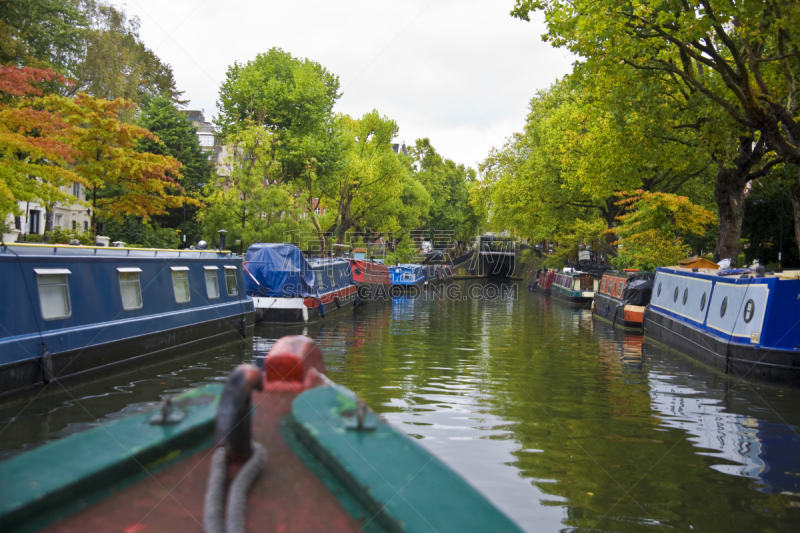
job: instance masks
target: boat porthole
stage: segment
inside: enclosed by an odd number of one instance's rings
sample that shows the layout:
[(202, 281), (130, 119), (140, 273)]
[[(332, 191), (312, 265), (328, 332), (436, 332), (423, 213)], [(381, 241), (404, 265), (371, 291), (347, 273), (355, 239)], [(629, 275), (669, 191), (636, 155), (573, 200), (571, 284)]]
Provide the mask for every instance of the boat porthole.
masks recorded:
[(687, 287), (684, 291), (683, 298), (683, 305), (686, 305), (688, 298), (688, 289)]
[(720, 317), (724, 317), (725, 314), (727, 309), (728, 297), (725, 297), (721, 305), (720, 312)]
[(362, 274), (361, 273), (361, 270), (357, 268), (355, 270), (355, 274), (358, 275)]
[(704, 311), (707, 299), (707, 293), (704, 292), (701, 299), (700, 308), (701, 312)]
[(676, 287), (674, 293), (674, 302), (678, 302), (677, 301), (679, 294), (679, 287)]
[(749, 299), (745, 305), (744, 312), (744, 319), (745, 323), (749, 323), (752, 319), (754, 314), (754, 309), (755, 305), (753, 299)]
[(660, 282), (658, 286), (657, 295), (658, 296), (660, 296), (662, 287), (662, 283)]

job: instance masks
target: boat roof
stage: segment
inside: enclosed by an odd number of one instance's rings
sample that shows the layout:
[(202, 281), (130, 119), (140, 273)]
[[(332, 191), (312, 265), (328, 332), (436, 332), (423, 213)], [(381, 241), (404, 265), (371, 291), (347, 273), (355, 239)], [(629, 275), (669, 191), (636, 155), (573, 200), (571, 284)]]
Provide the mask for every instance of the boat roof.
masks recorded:
[[(730, 278), (736, 277), (741, 274), (746, 274), (755, 275), (755, 269), (749, 267), (734, 269), (692, 268), (681, 266), (668, 266), (666, 267), (659, 267), (658, 270), (668, 270), (691, 274), (702, 274), (721, 277)], [(788, 270), (780, 272), (764, 272), (764, 278), (777, 278), (787, 280), (796, 280), (800, 279), (800, 270)]]
[(332, 265), (339, 264), (345, 264), (349, 265), (350, 263), (347, 259), (334, 257), (335, 258), (323, 258), (309, 259), (308, 262), (311, 267), (316, 267)]
[(82, 256), (89, 257), (115, 257), (119, 256), (132, 257), (182, 257), (207, 258), (211, 256), (228, 255), (235, 255), (229, 250), (215, 250), (168, 249), (154, 248), (117, 247), (73, 245), (32, 243), (16, 243), (0, 245), (0, 254), (11, 252), (13, 254), (32, 256), (40, 255), (74, 257)]

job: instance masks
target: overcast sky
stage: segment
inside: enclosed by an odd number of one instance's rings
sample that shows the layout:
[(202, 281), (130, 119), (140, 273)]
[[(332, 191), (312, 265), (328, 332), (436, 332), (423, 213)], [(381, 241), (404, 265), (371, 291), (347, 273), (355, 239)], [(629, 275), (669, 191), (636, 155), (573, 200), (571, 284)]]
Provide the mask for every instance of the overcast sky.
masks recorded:
[(417, 138), (428, 137), (440, 155), (474, 167), (495, 146), (500, 147), (508, 136), (523, 127), (530, 97), (570, 71), (573, 58), (567, 51), (553, 48), (540, 39), (545, 27), (540, 13), (529, 23), (509, 16), (515, 0), (260, 0), (169, 0), (116, 0), (112, 2), (141, 19), (140, 34), (147, 46), (172, 67), (178, 88), (183, 91), (191, 109), (204, 109), (208, 121), (215, 115), (218, 90), (228, 66), (235, 61), (243, 63), (273, 47), (279, 47), (297, 57), (311, 58), (338, 76), (343, 94), (333, 110), (358, 117), (374, 109), (398, 122), (400, 140), (412, 145)]

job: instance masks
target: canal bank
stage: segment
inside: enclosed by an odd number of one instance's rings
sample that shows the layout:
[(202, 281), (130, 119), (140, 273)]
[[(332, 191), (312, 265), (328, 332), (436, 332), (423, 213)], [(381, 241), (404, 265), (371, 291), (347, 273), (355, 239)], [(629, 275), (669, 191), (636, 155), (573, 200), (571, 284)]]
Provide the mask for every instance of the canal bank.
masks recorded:
[(257, 327), (252, 343), (236, 343), (107, 380), (0, 413), (0, 441), (6, 452), (26, 448), (154, 405), (164, 396), (204, 382), (222, 381), (233, 366), (265, 352), (276, 337), (304, 332), (315, 337), (323, 348), (331, 378), (353, 390), (393, 425), (416, 439), (472, 483), (527, 530), (558, 531), (569, 528), (626, 531), (674, 529), (702, 531), (792, 530), (800, 517), (797, 460), (800, 394), (796, 391), (737, 382), (711, 372), (687, 359), (644, 344), (640, 335), (622, 333), (591, 319), (590, 310), (574, 311), (513, 284), (505, 285), (472, 280), (459, 282), (449, 295), (398, 298), (384, 304), (359, 307), (354, 313), (312, 327)]

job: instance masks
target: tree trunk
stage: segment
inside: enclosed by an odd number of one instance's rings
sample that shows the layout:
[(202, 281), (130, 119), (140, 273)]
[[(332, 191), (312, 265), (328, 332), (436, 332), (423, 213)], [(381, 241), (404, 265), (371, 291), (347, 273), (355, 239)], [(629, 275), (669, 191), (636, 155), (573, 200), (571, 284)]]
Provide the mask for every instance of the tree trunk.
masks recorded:
[(320, 253), (324, 255), (325, 251), (325, 240), (324, 233), (318, 220), (316, 216), (312, 210), (310, 213), (311, 219), (317, 233), (320, 249)]
[(52, 232), (54, 224), (54, 209), (52, 204), (46, 204), (45, 207), (46, 214), (45, 215), (45, 233)]
[(346, 232), (349, 228), (343, 221), (341, 225), (337, 229), (337, 244), (344, 244), (344, 240), (346, 235)]
[(738, 167), (734, 168), (725, 168), (723, 163), (718, 163), (718, 170), (715, 183), (714, 196), (718, 207), (719, 219), (719, 229), (717, 241), (717, 248), (721, 259), (730, 258), (732, 267), (737, 266), (742, 224), (744, 216), (744, 191), (748, 179), (747, 172)]
[[(800, 184), (795, 184), (790, 190), (790, 196), (793, 208), (793, 227), (797, 244), (800, 248)], [(800, 180), (800, 175), (798, 177)]]
[(99, 235), (99, 231), (97, 225), (97, 207), (96, 209), (97, 201), (97, 188), (96, 186), (92, 188), (92, 194), (93, 198), (92, 202), (91, 225), (94, 231), (95, 235)]
[[(612, 199), (607, 200), (605, 209), (601, 209), (601, 213), (607, 225), (608, 230), (614, 230), (614, 224), (623, 208), (615, 204), (619, 200), (615, 197)], [(610, 265), (610, 259), (618, 256), (618, 248), (613, 244), (619, 239), (616, 233), (608, 232), (605, 236), (605, 240), (602, 252), (605, 257), (603, 264)]]
[(45, 224), (43, 242), (48, 244), (50, 241), (50, 235), (53, 229), (54, 215), (53, 205), (50, 202), (45, 205)]

